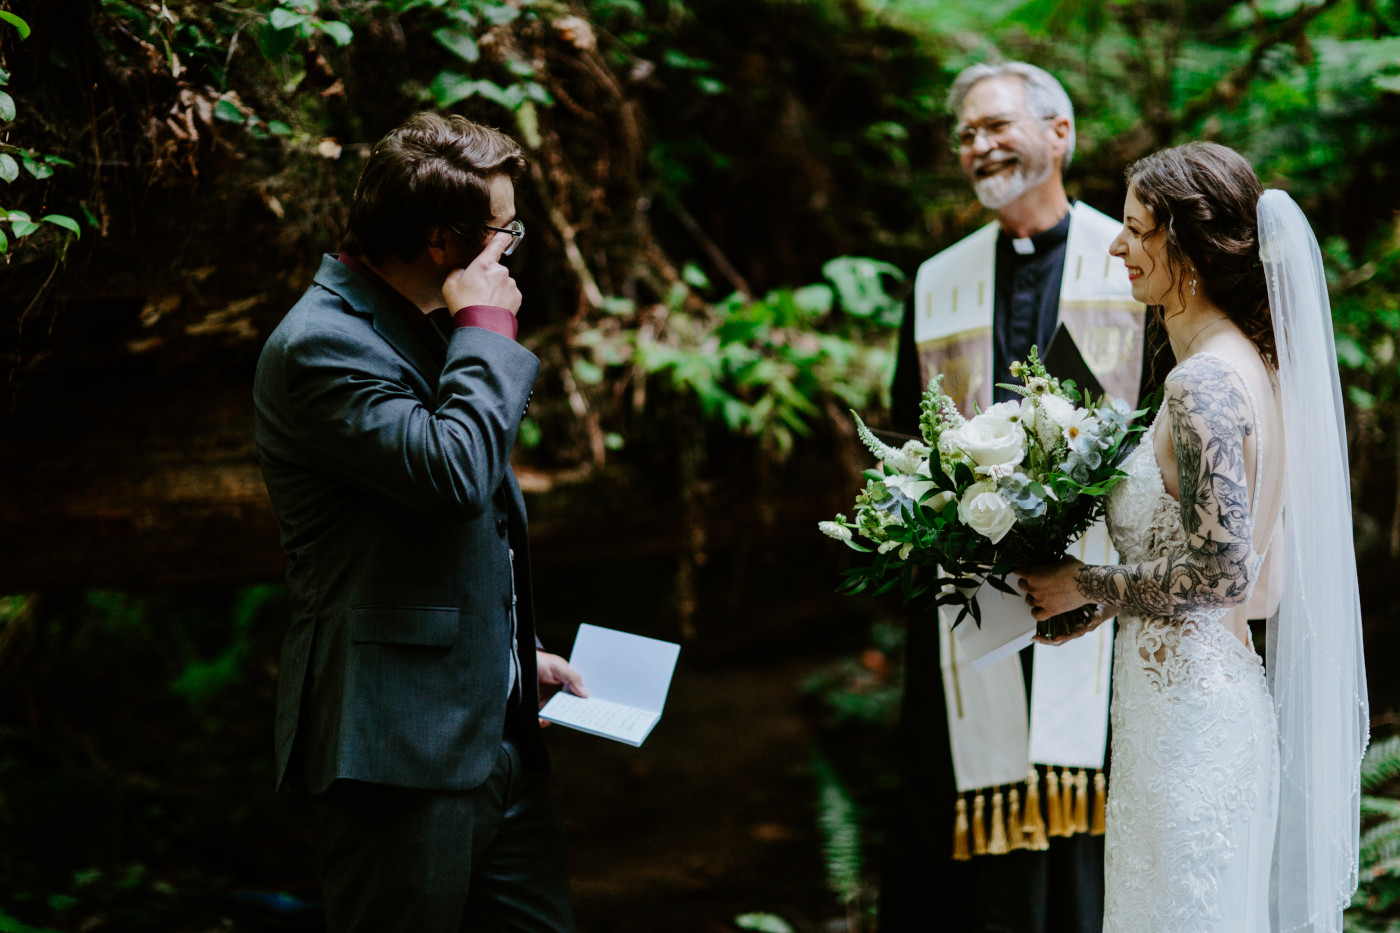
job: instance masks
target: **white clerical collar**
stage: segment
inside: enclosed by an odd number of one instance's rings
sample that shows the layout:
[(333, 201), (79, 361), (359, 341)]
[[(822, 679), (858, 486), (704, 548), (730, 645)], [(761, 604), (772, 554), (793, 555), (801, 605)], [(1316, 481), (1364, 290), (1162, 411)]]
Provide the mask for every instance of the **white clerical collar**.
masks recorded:
[(1012, 239), (1011, 243), (1015, 252), (1020, 255), (1030, 255), (1035, 253), (1036, 249), (1033, 239), (1029, 237), (1020, 237)]

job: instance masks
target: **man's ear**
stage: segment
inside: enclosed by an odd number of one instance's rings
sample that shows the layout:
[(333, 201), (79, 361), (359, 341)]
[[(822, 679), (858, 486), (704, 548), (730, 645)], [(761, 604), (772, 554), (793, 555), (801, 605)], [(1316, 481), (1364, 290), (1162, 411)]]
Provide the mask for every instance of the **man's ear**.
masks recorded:
[(1049, 123), (1049, 131), (1052, 135), (1054, 142), (1060, 156), (1063, 156), (1068, 147), (1071, 125), (1069, 118), (1063, 115), (1053, 118)]
[(429, 257), (435, 265), (442, 266), (449, 262), (449, 254), (451, 253), (455, 234), (449, 227), (441, 225), (434, 225), (427, 228), (426, 241), (426, 247)]

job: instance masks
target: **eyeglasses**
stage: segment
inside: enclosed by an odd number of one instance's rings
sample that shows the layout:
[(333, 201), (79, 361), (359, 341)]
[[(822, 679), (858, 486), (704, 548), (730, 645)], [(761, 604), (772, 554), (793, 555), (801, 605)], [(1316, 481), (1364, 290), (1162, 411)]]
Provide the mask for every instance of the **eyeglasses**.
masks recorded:
[(483, 225), (486, 230), (490, 231), (510, 234), (513, 239), (503, 252), (502, 256), (510, 256), (522, 241), (525, 234), (525, 228), (522, 222), (517, 219), (512, 221), (504, 228), (487, 225)]
[(1053, 116), (1036, 118), (1028, 115), (1009, 117), (995, 117), (978, 125), (969, 125), (956, 130), (951, 134), (950, 145), (954, 152), (970, 151), (975, 145), (979, 136), (985, 135), (990, 142), (1002, 138), (1015, 123), (1038, 118), (1045, 123), (1057, 119)]

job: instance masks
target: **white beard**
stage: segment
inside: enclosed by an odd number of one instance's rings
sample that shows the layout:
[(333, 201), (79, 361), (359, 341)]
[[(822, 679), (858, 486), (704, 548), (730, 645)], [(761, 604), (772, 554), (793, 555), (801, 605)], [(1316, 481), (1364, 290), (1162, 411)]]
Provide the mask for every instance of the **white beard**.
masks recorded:
[(1050, 161), (1044, 152), (1036, 153), (1021, 153), (1019, 161), (1011, 169), (973, 182), (974, 194), (987, 209), (998, 210), (1015, 201), (1027, 191), (1040, 185), (1050, 177), (1051, 171)]

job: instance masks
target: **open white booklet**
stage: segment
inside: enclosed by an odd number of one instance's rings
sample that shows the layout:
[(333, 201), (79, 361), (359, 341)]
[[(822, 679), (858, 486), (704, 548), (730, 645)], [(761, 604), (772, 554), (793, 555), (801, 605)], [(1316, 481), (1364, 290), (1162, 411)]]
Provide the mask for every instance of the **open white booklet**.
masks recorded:
[(580, 674), (590, 697), (584, 698), (562, 691), (554, 696), (540, 711), (540, 717), (550, 722), (639, 747), (660, 718), (680, 649), (679, 645), (588, 624), (580, 624), (569, 662)]

